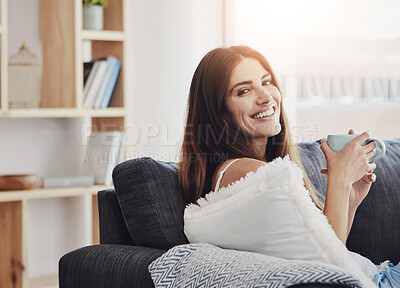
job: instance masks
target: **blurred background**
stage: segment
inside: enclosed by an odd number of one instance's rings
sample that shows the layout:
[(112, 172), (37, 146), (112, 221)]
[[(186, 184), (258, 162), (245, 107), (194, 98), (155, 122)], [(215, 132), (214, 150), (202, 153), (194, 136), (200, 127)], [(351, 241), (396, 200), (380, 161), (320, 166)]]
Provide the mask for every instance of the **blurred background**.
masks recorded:
[[(247, 45), (261, 52), (269, 61), (278, 76), (296, 142), (313, 141), (332, 133), (346, 133), (352, 127), (357, 134), (369, 129), (372, 136), (391, 139), (400, 137), (400, 16), (400, 2), (395, 0), (215, 0), (128, 0), (123, 8), (126, 13), (124, 67), (126, 121), (124, 126), (126, 155), (125, 159), (146, 156), (165, 161), (178, 161), (183, 132), (189, 87), (194, 71), (202, 57), (210, 50), (220, 46)], [(81, 175), (82, 152), (87, 144), (88, 133), (91, 129), (91, 117), (48, 116), (8, 117), (7, 111), (0, 115), (0, 174), (12, 174), (35, 173), (43, 177)], [(75, 248), (91, 243), (90, 198), (84, 197), (33, 200), (29, 202), (29, 217), (28, 242), (30, 247), (27, 264), (29, 277), (37, 277), (57, 273), (57, 263), (61, 255)], [(8, 58), (17, 53), (21, 43), (26, 42), (32, 52), (43, 62), (43, 36), (40, 27), (42, 17), (39, 0), (1, 0), (7, 3), (8, 29), (7, 54)], [(91, 41), (82, 41), (81, 62), (90, 60)], [(65, 56), (60, 52), (53, 55), (55, 59)]]
[(239, 1), (228, 1), (228, 7), (227, 42), (236, 44), (244, 43), (262, 51), (279, 77), (293, 127), (292, 131), (298, 141), (310, 141), (324, 137), (331, 133), (347, 133), (351, 127), (358, 133), (368, 130), (375, 136), (387, 139), (400, 136), (400, 97), (400, 41), (399, 34), (400, 20), (396, 15), (400, 10), (400, 2), (390, 0), (380, 1), (303, 0), (299, 1), (286, 0), (282, 1)]

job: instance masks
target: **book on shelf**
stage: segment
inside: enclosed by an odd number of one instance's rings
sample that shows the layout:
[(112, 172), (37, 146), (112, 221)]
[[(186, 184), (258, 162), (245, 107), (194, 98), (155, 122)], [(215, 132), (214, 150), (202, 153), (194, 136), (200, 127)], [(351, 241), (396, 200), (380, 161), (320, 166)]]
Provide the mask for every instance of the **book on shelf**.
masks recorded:
[(107, 84), (103, 93), (100, 93), (99, 96), (102, 95), (101, 100), (100, 102), (95, 102), (100, 104), (94, 108), (103, 108), (101, 109), (107, 108), (111, 98), (116, 82), (117, 81), (121, 65), (121, 64), (120, 60), (116, 59), (115, 58), (115, 62), (113, 66), (112, 72), (108, 81), (106, 82)]
[(88, 109), (95, 108), (95, 109), (102, 108), (107, 108), (113, 92), (119, 73), (121, 65), (121, 61), (114, 56), (110, 56), (106, 58), (101, 58), (90, 62), (84, 63), (84, 101), (83, 106)]
[[(83, 75), (84, 77), (84, 87), (85, 87), (90, 74), (94, 67), (96, 62), (95, 61), (91, 61), (89, 62), (85, 62), (84, 65)], [(93, 72), (91, 78), (93, 78), (94, 73)]]
[[(107, 64), (106, 60), (97, 60), (99, 64), (93, 76), (93, 79), (86, 91), (84, 87), (84, 92), (86, 92), (84, 95), (84, 103), (83, 107), (88, 109), (93, 108), (93, 103), (95, 100), (97, 94), (105, 73), (106, 72)], [(89, 78), (88, 81), (89, 83)]]
[(124, 158), (123, 131), (106, 131), (104, 132), (98, 132), (89, 136), (87, 148), (83, 158), (83, 173), (94, 177), (96, 184), (112, 185), (112, 172), (115, 166), (123, 161)]

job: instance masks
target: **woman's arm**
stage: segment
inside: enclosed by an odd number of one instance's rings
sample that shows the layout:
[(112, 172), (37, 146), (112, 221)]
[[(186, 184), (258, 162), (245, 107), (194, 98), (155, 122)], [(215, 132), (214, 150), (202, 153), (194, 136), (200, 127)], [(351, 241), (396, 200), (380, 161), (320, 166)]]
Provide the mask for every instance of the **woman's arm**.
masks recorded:
[[(347, 235), (348, 236), (350, 232), (352, 226), (356, 211), (363, 200), (367, 195), (371, 187), (372, 183), (376, 181), (376, 175), (372, 172), (374, 171), (369, 171), (369, 173), (365, 174), (361, 179), (352, 185), (352, 188), (349, 200), (348, 224), (348, 228)], [(373, 152), (369, 157), (370, 157), (375, 154)]]
[(349, 234), (354, 220), (356, 209), (349, 208), (348, 215), (348, 223), (346, 239), (347, 240)]
[[(359, 205), (353, 206), (350, 200), (354, 193), (354, 183), (360, 183), (368, 172), (376, 168), (376, 164), (368, 162), (371, 156), (371, 152), (374, 148), (374, 144), (370, 145), (361, 146), (370, 136), (365, 132), (349, 142), (344, 149), (339, 152), (332, 151), (324, 138), (322, 141), (321, 148), (325, 156), (327, 164), (328, 183), (324, 213), (327, 217), (329, 222), (341, 241), (345, 244), (353, 222), (355, 211)], [(362, 192), (366, 195), (368, 191)]]
[(345, 244), (346, 242), (349, 229), (349, 223), (350, 219), (349, 214), (349, 201), (348, 201), (351, 190), (351, 184), (346, 184), (340, 181), (338, 177), (333, 176), (328, 178), (328, 182), (325, 205), (324, 213), (333, 229), (336, 233), (339, 239)]

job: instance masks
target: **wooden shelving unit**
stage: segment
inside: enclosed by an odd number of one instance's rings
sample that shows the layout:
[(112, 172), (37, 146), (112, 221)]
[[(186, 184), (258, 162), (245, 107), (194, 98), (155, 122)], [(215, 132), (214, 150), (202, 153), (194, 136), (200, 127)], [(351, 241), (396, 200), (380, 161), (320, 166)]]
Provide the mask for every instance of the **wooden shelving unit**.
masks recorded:
[(97, 195), (97, 191), (108, 189), (113, 187), (102, 185), (93, 185), (95, 186), (83, 187), (73, 187), (51, 188), (39, 188), (30, 190), (6, 191), (0, 191), (0, 203), (9, 202), (30, 200), (37, 199), (59, 198), (68, 197), (75, 197), (85, 195)]
[[(104, 10), (104, 26), (105, 30), (101, 31), (82, 30), (82, 5), (80, 0), (76, 0), (72, 3), (67, 1), (40, 0), (40, 31), (43, 49), (43, 73), (41, 107), (33, 109), (14, 109), (10, 107), (8, 96), (8, 80), (7, 76), (8, 64), (7, 41), (7, 0), (1, 0), (1, 14), (0, 36), (1, 46), (1, 86), (0, 117), (5, 118), (61, 118), (84, 117), (121, 117), (126, 123), (127, 91), (125, 78), (126, 68), (125, 52), (126, 48), (126, 18), (123, 12), (126, 0), (111, 0)], [(120, 59), (122, 64), (119, 77), (107, 109), (83, 109), (83, 78), (82, 45), (83, 40), (90, 40), (92, 44), (92, 58), (95, 59), (112, 55)]]
[(83, 30), (81, 34), (82, 39), (85, 40), (94, 40), (113, 41), (124, 41), (126, 36), (124, 32), (120, 31), (99, 31)]
[(93, 210), (92, 221), (93, 225), (92, 238), (93, 243), (99, 243), (98, 219), (97, 204), (97, 192), (111, 187), (100, 185), (86, 187), (75, 187), (13, 191), (4, 191), (0, 192), (0, 227), (2, 227), (2, 241), (0, 247), (0, 287), (57, 287), (58, 283), (57, 275), (33, 279), (29, 279), (26, 272), (27, 260), (29, 245), (27, 239), (29, 220), (28, 222), (29, 204), (29, 200), (38, 199), (49, 199), (71, 197), (76, 197), (86, 195), (92, 195), (92, 212)]
[[(127, 108), (128, 104), (126, 56), (127, 46), (127, 19), (126, 14), (128, 0), (108, 0), (109, 4), (104, 10), (104, 31), (92, 31), (82, 29), (82, 0), (64, 1), (40, 0), (40, 34), (43, 48), (42, 79), (42, 94), (40, 107), (33, 109), (14, 109), (10, 107), (8, 93), (8, 36), (12, 37), (8, 30), (7, 23), (7, 0), (0, 0), (0, 119), (11, 118), (71, 118), (88, 117), (92, 119), (92, 132), (112, 130), (125, 130), (128, 122)], [(93, 243), (98, 243), (98, 228), (97, 191), (110, 187), (96, 185), (89, 187), (76, 187), (52, 189), (38, 189), (26, 191), (12, 191), (0, 192), (0, 226), (1, 230), (0, 253), (0, 287), (13, 287), (18, 288), (35, 287), (58, 287), (58, 276), (54, 275), (32, 279), (28, 279), (27, 272), (28, 261), (27, 257), (29, 246), (27, 238), (27, 214), (29, 207), (28, 202), (33, 199), (44, 199), (66, 197), (75, 197), (83, 195), (92, 195), (93, 213)], [(108, 109), (83, 109), (83, 81), (82, 42), (88, 40), (92, 42), (92, 59), (113, 55), (122, 61), (119, 75)]]
[(3, 118), (66, 118), (89, 117), (123, 117), (127, 116), (127, 112), (125, 108), (118, 108), (96, 109), (87, 110), (89, 109), (65, 108), (49, 108), (27, 109), (14, 109), (0, 112), (0, 116)]
[(0, 3), (0, 50), (1, 48), (0, 55), (0, 84), (1, 88), (0, 89), (0, 112), (6, 111), (5, 110), (8, 105), (8, 75), (7, 71), (8, 67), (8, 44), (7, 40), (8, 38), (7, 31), (8, 33), (7, 25), (8, 27), (7, 20), (7, 0), (1, 0)]

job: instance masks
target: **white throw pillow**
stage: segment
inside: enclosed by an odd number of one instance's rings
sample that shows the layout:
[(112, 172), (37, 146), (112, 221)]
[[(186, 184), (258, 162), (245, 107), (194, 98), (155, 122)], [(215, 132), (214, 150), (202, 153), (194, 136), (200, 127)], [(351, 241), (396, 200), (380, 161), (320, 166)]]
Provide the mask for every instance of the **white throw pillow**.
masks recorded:
[(184, 215), (184, 231), (190, 243), (210, 243), (224, 248), (251, 251), (287, 259), (308, 260), (337, 265), (355, 274), (366, 286), (374, 287), (372, 281), (363, 273), (358, 265), (351, 257), (346, 247), (336, 235), (322, 212), (313, 203), (308, 192), (304, 186), (302, 170), (287, 156), (283, 158), (279, 158), (259, 168), (255, 173), (250, 172), (243, 178), (216, 192), (210, 192), (205, 198), (199, 199), (198, 205), (191, 204), (186, 207)]

